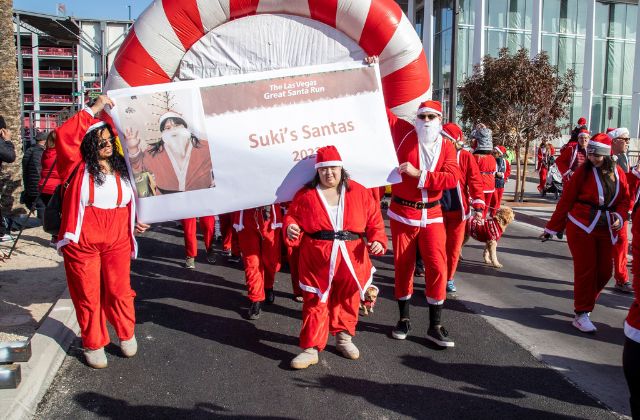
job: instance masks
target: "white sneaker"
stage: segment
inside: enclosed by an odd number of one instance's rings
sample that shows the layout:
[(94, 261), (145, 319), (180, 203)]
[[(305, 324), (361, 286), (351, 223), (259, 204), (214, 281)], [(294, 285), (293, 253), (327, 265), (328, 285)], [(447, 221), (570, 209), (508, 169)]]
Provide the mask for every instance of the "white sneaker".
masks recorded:
[(130, 339), (128, 340), (122, 340), (120, 343), (121, 350), (122, 354), (126, 357), (134, 357), (137, 352), (138, 347), (137, 342), (135, 335)]
[(312, 365), (317, 364), (319, 360), (318, 353), (317, 349), (313, 348), (308, 348), (294, 358), (291, 362), (291, 367), (294, 369), (304, 369)]
[(345, 331), (340, 331), (336, 336), (336, 349), (346, 358), (354, 360), (358, 359), (360, 354), (358, 349), (352, 342), (352, 336)]
[(93, 350), (85, 349), (84, 354), (87, 364), (93, 368), (97, 369), (101, 369), (106, 368), (108, 363), (104, 348), (98, 348), (100, 349)]
[(582, 332), (589, 333), (593, 333), (597, 331), (597, 329), (591, 321), (589, 317), (590, 313), (582, 313), (580, 314), (576, 314), (574, 319), (572, 323), (573, 326)]

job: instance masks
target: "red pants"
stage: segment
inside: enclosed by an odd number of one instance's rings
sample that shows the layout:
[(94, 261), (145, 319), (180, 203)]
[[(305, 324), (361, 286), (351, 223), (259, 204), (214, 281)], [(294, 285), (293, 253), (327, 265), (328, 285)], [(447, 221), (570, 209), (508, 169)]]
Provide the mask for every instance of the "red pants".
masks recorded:
[(501, 201), (503, 196), (504, 190), (504, 188), (496, 188), (494, 192), (491, 197), (490, 203), (488, 204), (489, 208), (489, 214), (493, 217), (500, 208), (501, 206)]
[(591, 312), (595, 305), (596, 299), (611, 277), (613, 265), (612, 258), (612, 245), (609, 231), (607, 227), (596, 227), (590, 235), (571, 222), (568, 221), (566, 231), (568, 244), (573, 258), (574, 266), (574, 308), (576, 312)]
[(487, 194), (485, 191), (484, 196), (485, 206), (483, 212), (483, 218), (486, 217), (488, 211), (490, 206), (493, 199), (493, 196), (495, 192), (495, 190)]
[(269, 230), (267, 234), (261, 235), (258, 231), (245, 228), (238, 233), (239, 244), (241, 249), (249, 300), (252, 302), (265, 301), (265, 289), (273, 289), (275, 281), (275, 274), (279, 270), (280, 260), (281, 229)]
[(541, 192), (544, 191), (546, 184), (547, 176), (548, 172), (548, 168), (542, 165), (539, 171), (539, 176), (540, 182), (538, 186), (538, 190)]
[(395, 279), (395, 298), (399, 300), (409, 299), (413, 293), (413, 282), (415, 266), (416, 252), (418, 248), (423, 259), (425, 268), (426, 296), (429, 304), (440, 304), (446, 299), (446, 289), (447, 261), (445, 253), (446, 245), (446, 236), (444, 223), (432, 223), (423, 228), (410, 226), (392, 219), (390, 223), (394, 253)]
[(443, 212), (444, 224), (446, 232), (446, 247), (447, 271), (446, 280), (453, 280), (456, 271), (465, 234), (466, 221), (462, 219), (461, 210), (451, 211)]
[(321, 351), (326, 347), (329, 332), (333, 335), (346, 330), (351, 336), (355, 336), (360, 300), (358, 286), (339, 253), (337, 262), (338, 266), (335, 273), (327, 302), (322, 303), (319, 296), (315, 293), (303, 292), (304, 300), (302, 314), (302, 326), (300, 334), (300, 347), (304, 349), (314, 347)]
[(625, 221), (622, 228), (618, 233), (619, 237), (617, 243), (613, 247), (614, 278), (617, 284), (623, 284), (629, 281), (629, 276), (627, 268), (628, 258), (627, 259), (628, 247), (628, 221)]
[(299, 284), (299, 273), (298, 269), (299, 251), (299, 247), (293, 247), (287, 246), (286, 248), (289, 265), (290, 269), (292, 286), (292, 291), (295, 296), (302, 296), (302, 291)]
[[(196, 257), (198, 252), (197, 250), (196, 223), (196, 218), (191, 218), (182, 220), (186, 253), (186, 257)], [(204, 216), (199, 218), (201, 228), (203, 236), (203, 240), (205, 245), (205, 249), (208, 250), (211, 248), (213, 239), (215, 222), (214, 216)]]
[(226, 213), (218, 216), (220, 221), (220, 229), (222, 237), (222, 247), (225, 252), (231, 250), (232, 255), (238, 256), (240, 253), (239, 245), (236, 231), (233, 227), (233, 213)]
[(131, 241), (129, 228), (130, 220), (128, 207), (106, 210), (90, 206), (85, 209), (79, 243), (71, 242), (62, 248), (64, 263), (70, 295), (75, 308), (84, 348), (93, 350), (101, 348), (110, 342), (106, 321), (113, 325), (116, 333), (121, 340), (128, 340), (133, 336), (135, 324), (134, 298), (136, 293), (131, 289), (130, 280)]

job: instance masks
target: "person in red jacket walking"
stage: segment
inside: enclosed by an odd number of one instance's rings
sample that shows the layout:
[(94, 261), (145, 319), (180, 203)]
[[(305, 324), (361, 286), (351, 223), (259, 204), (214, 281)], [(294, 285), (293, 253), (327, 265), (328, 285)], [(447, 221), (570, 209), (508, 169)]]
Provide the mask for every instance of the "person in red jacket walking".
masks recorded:
[(234, 212), (234, 228), (237, 232), (244, 268), (246, 283), (248, 291), (248, 297), (251, 303), (247, 315), (248, 319), (255, 320), (260, 317), (263, 301), (270, 305), (275, 299), (274, 289), (275, 275), (280, 270), (282, 214), (279, 204), (275, 204)]
[(284, 228), (288, 245), (299, 246), (299, 277), (304, 299), (300, 337), (300, 347), (304, 350), (291, 361), (291, 368), (303, 369), (318, 362), (318, 352), (325, 348), (329, 333), (336, 336), (336, 348), (346, 359), (359, 359), (360, 351), (351, 340), (355, 334), (360, 302), (373, 279), (374, 268), (367, 254), (380, 255), (386, 251), (387, 239), (379, 205), (368, 190), (348, 177), (337, 149), (333, 145), (318, 149), (315, 166), (316, 175), (310, 183), (297, 192), (285, 217)]
[(446, 297), (447, 265), (446, 250), (446, 235), (440, 203), (443, 191), (456, 187), (461, 174), (456, 161), (456, 151), (453, 145), (442, 138), (442, 107), (440, 102), (430, 100), (419, 104), (414, 124), (400, 119), (387, 109), (388, 119), (400, 166), (399, 170), (403, 182), (392, 185), (392, 200), (388, 210), (394, 253), (395, 277), (395, 297), (398, 302), (400, 318), (392, 332), (392, 338), (405, 339), (411, 327), (409, 311), (412, 292), (417, 248), (425, 263), (426, 298), (429, 305), (430, 323), (426, 338), (443, 348), (454, 346), (454, 342), (443, 327), (441, 321), (443, 304)]
[(587, 162), (576, 169), (567, 185), (559, 202), (541, 237), (544, 241), (566, 229), (567, 241), (574, 261), (574, 305), (575, 315), (572, 325), (582, 332), (592, 333), (597, 330), (590, 318), (590, 313), (594, 308), (598, 295), (610, 279), (613, 267), (612, 252), (630, 205), (626, 175), (611, 157), (611, 139), (605, 133), (598, 133), (589, 140), (587, 147)]
[[(45, 206), (47, 205), (55, 191), (55, 190), (62, 182), (58, 173), (56, 159), (57, 157), (55, 145), (56, 136), (55, 131), (51, 131), (48, 135), (45, 145), (45, 150), (42, 156), (41, 165), (41, 175), (38, 187), (41, 192), (40, 196)], [(51, 241), (51, 245), (55, 246), (57, 242), (57, 235), (52, 235)]]
[(456, 292), (454, 277), (457, 267), (464, 238), (466, 221), (474, 213), (476, 218), (481, 219), (485, 206), (482, 180), (476, 161), (471, 153), (463, 149), (464, 143), (464, 136), (459, 126), (454, 123), (443, 124), (442, 132), (443, 138), (450, 140), (456, 150), (456, 159), (462, 176), (455, 188), (444, 191), (441, 199), (441, 203), (446, 234), (447, 279), (446, 292)]
[(563, 182), (567, 182), (580, 165), (581, 166), (586, 160), (587, 158), (586, 148), (589, 141), (590, 135), (589, 131), (585, 129), (581, 129), (577, 135), (577, 142), (568, 143), (561, 151), (560, 155), (555, 162), (559, 170), (563, 177)]
[(490, 217), (494, 217), (495, 213), (500, 209), (502, 197), (503, 197), (505, 186), (510, 176), (511, 166), (505, 157), (506, 149), (504, 146), (496, 146), (494, 149), (493, 155), (496, 162), (496, 170), (494, 182), (495, 190), (492, 196), (489, 205), (489, 210), (488, 212)]
[(492, 132), (483, 124), (478, 124), (471, 134), (472, 139), (473, 155), (477, 162), (483, 184), (484, 200), (486, 204), (483, 213), (483, 217), (486, 217), (495, 189), (495, 178), (497, 170), (497, 163), (492, 154), (494, 146), (493, 147)]
[(539, 177), (540, 181), (537, 188), (540, 193), (544, 192), (546, 185), (548, 170), (551, 165), (550, 164), (551, 159), (555, 154), (555, 148), (545, 138), (541, 143), (536, 152), (536, 166), (535, 170), (539, 172)]

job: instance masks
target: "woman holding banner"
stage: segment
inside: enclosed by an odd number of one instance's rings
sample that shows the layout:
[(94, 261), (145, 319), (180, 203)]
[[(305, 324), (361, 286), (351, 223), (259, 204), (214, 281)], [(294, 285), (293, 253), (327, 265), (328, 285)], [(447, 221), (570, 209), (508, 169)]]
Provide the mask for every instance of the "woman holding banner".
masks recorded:
[(329, 333), (336, 336), (336, 348), (348, 359), (359, 359), (359, 350), (352, 342), (358, 318), (359, 304), (372, 280), (375, 269), (367, 254), (382, 255), (386, 251), (387, 239), (379, 206), (367, 189), (350, 179), (344, 169), (339, 152), (333, 145), (318, 149), (315, 167), (317, 171), (313, 180), (296, 194), (285, 218), (286, 241), (288, 245), (299, 246), (299, 277), (304, 299), (300, 340), (301, 353), (292, 360), (291, 365), (293, 369), (303, 369), (318, 362), (318, 352), (325, 348)]

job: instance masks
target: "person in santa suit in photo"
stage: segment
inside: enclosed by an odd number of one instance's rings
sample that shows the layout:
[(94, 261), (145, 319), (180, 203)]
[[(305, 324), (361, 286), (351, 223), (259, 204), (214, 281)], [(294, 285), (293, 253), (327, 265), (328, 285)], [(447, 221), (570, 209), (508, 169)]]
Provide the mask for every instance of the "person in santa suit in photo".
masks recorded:
[(495, 189), (495, 177), (497, 170), (497, 163), (493, 155), (493, 149), (492, 132), (483, 124), (479, 123), (471, 133), (473, 153), (473, 155), (477, 162), (483, 184), (484, 200), (486, 204), (483, 213), (483, 217), (486, 217)]
[(577, 136), (577, 142), (565, 145), (561, 151), (560, 155), (555, 162), (563, 178), (563, 182), (566, 183), (577, 169), (580, 166), (587, 160), (586, 148), (589, 141), (590, 135), (589, 131), (585, 129), (581, 129)]
[(135, 324), (134, 293), (130, 284), (130, 260), (137, 256), (137, 247), (133, 230), (141, 234), (150, 226), (135, 222), (135, 203), (127, 169), (120, 145), (116, 138), (114, 129), (107, 123), (97, 118), (106, 105), (113, 106), (113, 102), (106, 96), (102, 95), (95, 101), (94, 105), (79, 112), (56, 130), (57, 139), (56, 146), (58, 172), (67, 185), (64, 191), (61, 221), (57, 247), (63, 256), (68, 286), (80, 328), (85, 358), (88, 365), (94, 368), (107, 368), (107, 358), (103, 347), (111, 341), (106, 323), (111, 323), (119, 339), (122, 354), (126, 357), (133, 357), (137, 351), (137, 343), (134, 333)]
[(540, 238), (544, 241), (566, 230), (567, 240), (574, 264), (574, 307), (575, 315), (572, 325), (582, 332), (593, 333), (597, 330), (590, 318), (590, 314), (594, 307), (598, 296), (610, 279), (613, 267), (613, 248), (618, 239), (620, 230), (629, 211), (630, 201), (626, 175), (611, 157), (611, 138), (603, 133), (598, 133), (589, 140), (587, 147), (587, 161), (578, 167), (567, 184), (553, 214)]
[(492, 196), (489, 205), (489, 209), (488, 213), (491, 218), (494, 217), (496, 212), (500, 209), (502, 198), (504, 193), (505, 185), (510, 176), (511, 166), (505, 157), (506, 149), (504, 146), (495, 146), (494, 148), (493, 155), (496, 161), (496, 170), (494, 182), (495, 190)]
[(430, 322), (426, 338), (442, 348), (453, 347), (454, 343), (441, 323), (443, 303), (446, 298), (447, 267), (446, 248), (446, 236), (440, 200), (444, 191), (455, 187), (461, 177), (456, 158), (456, 151), (453, 145), (442, 138), (442, 107), (440, 102), (430, 100), (419, 104), (414, 125), (398, 118), (387, 108), (388, 118), (397, 155), (402, 182), (392, 186), (392, 200), (388, 210), (394, 253), (395, 279), (395, 297), (398, 303), (400, 318), (392, 332), (392, 338), (405, 339), (411, 327), (409, 310), (413, 287), (416, 253), (419, 248), (425, 267), (426, 296), (429, 307)]
[(280, 270), (281, 246), (282, 211), (278, 203), (250, 209), (242, 210), (234, 213), (233, 226), (237, 232), (244, 268), (246, 283), (248, 291), (248, 297), (251, 303), (248, 312), (247, 318), (251, 320), (259, 319), (263, 303), (271, 304), (275, 301), (274, 286), (276, 273)]
[(356, 332), (360, 301), (364, 299), (366, 290), (371, 284), (375, 270), (368, 254), (381, 255), (386, 252), (387, 239), (379, 205), (365, 187), (350, 179), (343, 165), (341, 157), (335, 146), (324, 146), (317, 151), (315, 168), (316, 173), (312, 181), (296, 193), (284, 221), (285, 240), (289, 246), (299, 246), (299, 277), (303, 295), (302, 326), (300, 334), (300, 347), (304, 350), (291, 361), (291, 368), (303, 369), (318, 362), (318, 352), (325, 348), (329, 334), (336, 336), (336, 349), (347, 359), (358, 359), (360, 354), (352, 339)]
[[(614, 246), (614, 268), (615, 290), (622, 293), (628, 294), (633, 293), (633, 288), (629, 276), (627, 268), (628, 259), (627, 256), (629, 244), (628, 237), (628, 217), (625, 217), (623, 226), (620, 230), (618, 242)], [(630, 139), (630, 134), (627, 128), (622, 127), (610, 130), (607, 134), (612, 140), (612, 155), (617, 164), (625, 174), (629, 185), (630, 195), (635, 191), (635, 187), (637, 183), (637, 179), (632, 172), (631, 166), (629, 163), (628, 151)], [(629, 214), (633, 208), (630, 206)]]
[(444, 191), (441, 200), (441, 204), (446, 234), (447, 279), (446, 292), (456, 292), (454, 277), (456, 271), (465, 234), (466, 219), (473, 216), (481, 220), (485, 205), (482, 179), (476, 162), (472, 154), (468, 151), (463, 149), (464, 143), (464, 136), (459, 126), (454, 123), (443, 124), (442, 132), (443, 138), (451, 141), (456, 150), (456, 158), (461, 174), (461, 178), (455, 188)]
[(541, 143), (536, 152), (536, 166), (535, 170), (539, 173), (539, 177), (540, 181), (537, 188), (540, 193), (544, 192), (546, 185), (548, 170), (551, 165), (551, 159), (555, 154), (555, 150), (551, 143), (544, 139)]

